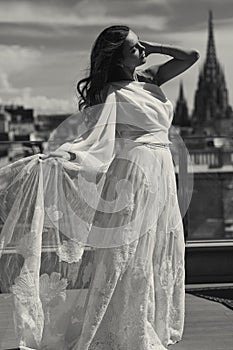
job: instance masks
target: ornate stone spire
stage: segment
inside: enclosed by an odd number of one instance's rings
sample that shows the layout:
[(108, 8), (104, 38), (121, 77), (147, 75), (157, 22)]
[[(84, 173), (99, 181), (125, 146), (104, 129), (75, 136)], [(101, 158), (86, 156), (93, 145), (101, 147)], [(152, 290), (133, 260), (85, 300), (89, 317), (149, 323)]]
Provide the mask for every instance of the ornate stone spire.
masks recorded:
[(215, 45), (213, 19), (212, 11), (209, 11), (208, 33), (207, 50), (206, 56), (203, 67), (200, 71), (198, 82), (198, 86), (195, 93), (194, 105), (194, 109), (192, 117), (192, 125), (197, 133), (201, 133), (213, 135), (225, 134), (231, 130), (232, 133), (233, 117), (232, 110), (228, 103), (228, 92), (226, 86), (224, 74), (223, 70), (217, 58)]
[(180, 81), (180, 86), (179, 95), (179, 99), (180, 101), (184, 101), (184, 98), (183, 85), (182, 81)]
[(180, 83), (179, 96), (177, 101), (176, 104), (173, 121), (173, 124), (182, 127), (189, 126), (190, 124), (188, 112), (188, 109), (186, 100), (184, 96), (183, 85), (182, 80)]
[(218, 69), (218, 65), (216, 57), (216, 53), (214, 37), (213, 28), (213, 17), (211, 9), (209, 12), (209, 24), (207, 48), (207, 52), (206, 59), (204, 66), (204, 74), (209, 78), (214, 80), (216, 76), (216, 70)]

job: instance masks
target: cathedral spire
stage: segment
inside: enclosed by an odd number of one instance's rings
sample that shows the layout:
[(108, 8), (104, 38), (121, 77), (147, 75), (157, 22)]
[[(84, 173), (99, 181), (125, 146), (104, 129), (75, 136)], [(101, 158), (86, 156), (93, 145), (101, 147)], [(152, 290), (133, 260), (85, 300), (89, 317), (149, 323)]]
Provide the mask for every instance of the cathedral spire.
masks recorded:
[(216, 72), (218, 63), (217, 62), (215, 44), (214, 36), (213, 21), (213, 15), (211, 9), (209, 12), (208, 30), (208, 34), (207, 51), (205, 63), (205, 73), (210, 79), (214, 79)]
[(186, 100), (184, 94), (182, 81), (180, 81), (179, 95), (178, 98), (176, 105), (173, 121), (173, 124), (181, 127), (185, 127), (190, 125), (188, 109)]
[(195, 132), (199, 133), (217, 134), (215, 135), (224, 134), (228, 134), (233, 132), (233, 126), (232, 122), (233, 118), (232, 108), (228, 103), (228, 93), (226, 85), (224, 73), (216, 56), (213, 21), (212, 11), (209, 11), (208, 26), (208, 32), (207, 53), (203, 68), (199, 74), (198, 85), (195, 92), (194, 107), (192, 118), (192, 125), (194, 128)]
[(209, 13), (209, 27), (208, 36), (207, 53), (207, 61), (213, 59), (216, 61), (216, 56), (215, 43), (214, 39), (213, 24), (213, 17), (212, 10), (210, 10)]
[(179, 99), (180, 101), (184, 101), (184, 98), (183, 85), (182, 81), (180, 81), (180, 86), (179, 95)]

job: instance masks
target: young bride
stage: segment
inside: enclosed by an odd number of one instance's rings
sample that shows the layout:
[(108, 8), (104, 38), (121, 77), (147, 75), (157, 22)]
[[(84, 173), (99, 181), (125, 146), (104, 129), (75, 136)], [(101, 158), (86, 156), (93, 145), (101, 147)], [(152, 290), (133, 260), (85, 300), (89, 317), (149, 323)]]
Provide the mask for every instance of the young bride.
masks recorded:
[[(0, 215), (4, 222), (1, 237), (2, 249), (13, 245), (19, 257), (19, 268), (17, 273), (11, 273), (7, 287), (14, 295), (16, 319), (21, 345), (36, 349), (87, 350), (164, 350), (169, 345), (178, 342), (182, 337), (184, 322), (184, 241), (182, 219), (179, 209), (175, 177), (168, 132), (172, 122), (173, 112), (172, 104), (163, 93), (160, 86), (189, 68), (196, 62), (199, 56), (197, 51), (143, 41), (127, 26), (111, 26), (102, 31), (94, 43), (91, 54), (91, 63), (89, 75), (78, 83), (80, 113), (74, 117), (84, 118), (82, 133), (73, 140), (66, 140), (54, 151), (46, 155), (41, 154), (23, 159), (0, 170)], [(61, 318), (54, 320), (59, 297), (64, 299), (71, 288), (74, 275), (78, 276), (81, 258), (87, 246), (92, 253), (90, 281), (85, 299), (82, 305), (78, 295), (66, 308)], [(150, 54), (164, 54), (172, 57), (169, 61), (143, 70), (139, 68)], [(56, 248), (53, 254), (43, 250), (47, 243)]]

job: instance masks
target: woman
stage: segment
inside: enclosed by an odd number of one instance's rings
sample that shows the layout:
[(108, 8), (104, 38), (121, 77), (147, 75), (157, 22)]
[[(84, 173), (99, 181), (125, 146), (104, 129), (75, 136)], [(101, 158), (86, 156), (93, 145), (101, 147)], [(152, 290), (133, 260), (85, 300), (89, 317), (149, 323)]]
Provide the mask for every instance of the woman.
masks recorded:
[[(6, 227), (2, 231), (2, 246), (14, 241), (17, 252), (24, 257), (21, 270), (11, 284), (11, 290), (16, 298), (16, 311), (20, 328), (21, 344), (35, 349), (98, 350), (161, 350), (181, 339), (184, 325), (184, 243), (182, 221), (178, 205), (175, 178), (169, 144), (168, 132), (172, 119), (172, 105), (159, 87), (166, 82), (186, 70), (196, 62), (199, 56), (196, 50), (185, 50), (177, 47), (140, 41), (137, 35), (127, 26), (110, 26), (100, 34), (94, 44), (91, 55), (90, 75), (78, 83), (78, 91), (81, 97), (79, 106), (87, 126), (76, 140), (64, 143), (55, 151), (46, 155), (34, 156), (11, 165), (11, 175), (15, 170), (17, 181), (6, 175), (7, 166), (0, 174), (4, 179), (6, 188), (14, 190), (18, 179), (25, 190), (19, 194), (5, 193), (8, 203), (14, 203), (14, 211), (10, 210), (11, 219), (7, 220), (7, 205), (1, 207)], [(74, 299), (59, 321), (53, 319), (54, 295), (64, 295), (71, 277), (63, 272), (59, 275), (41, 273), (45, 264), (41, 258), (42, 235), (48, 237), (48, 218), (55, 228), (53, 241), (58, 247), (56, 253), (60, 262), (65, 261), (67, 270), (81, 258), (85, 245), (94, 248), (89, 289), (82, 305), (79, 297)], [(15, 238), (12, 221), (25, 197), (25, 192), (33, 205), (32, 214), (22, 211), (17, 215), (18, 223), (23, 216), (30, 227), (29, 231), (17, 231), (21, 238)], [(146, 57), (153, 53), (169, 55), (172, 59), (162, 64), (143, 69), (137, 68), (146, 62)], [(48, 254), (45, 260), (51, 261), (52, 257)], [(93, 184), (97, 187), (97, 191), (93, 190)], [(34, 292), (29, 294), (30, 287)]]

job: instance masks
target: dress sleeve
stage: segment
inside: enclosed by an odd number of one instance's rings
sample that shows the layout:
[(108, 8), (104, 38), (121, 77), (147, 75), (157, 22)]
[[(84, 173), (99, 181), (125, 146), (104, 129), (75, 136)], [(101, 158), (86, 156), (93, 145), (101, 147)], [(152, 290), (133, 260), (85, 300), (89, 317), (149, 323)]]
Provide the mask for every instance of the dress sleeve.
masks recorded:
[[(57, 151), (62, 150), (74, 153), (76, 157), (75, 161), (69, 161), (69, 167), (78, 167), (79, 170), (97, 170), (101, 172), (106, 172), (115, 155), (115, 145), (116, 123), (116, 100), (114, 91), (112, 87), (109, 87), (108, 94), (105, 103), (101, 105), (99, 105), (89, 108), (87, 112), (81, 112), (82, 116), (83, 122), (79, 127), (79, 131), (77, 136), (73, 141), (65, 142), (56, 149)], [(93, 121), (97, 120), (93, 127), (93, 122), (88, 124), (87, 120)], [(70, 121), (74, 120), (75, 115), (73, 115)], [(65, 123), (69, 123), (68, 119)], [(64, 138), (64, 132), (63, 134), (63, 140)], [(63, 129), (65, 130), (63, 125)]]
[[(21, 341), (27, 344), (33, 343), (36, 348), (40, 347), (44, 330), (44, 319), (48, 314), (44, 306), (49, 305), (51, 293), (49, 287), (51, 283), (58, 288), (62, 288), (59, 293), (64, 300), (66, 287), (78, 282), (72, 276), (75, 269), (77, 277), (82, 275), (79, 270), (86, 247), (91, 250), (97, 246), (88, 240), (91, 231), (107, 174), (108, 169), (114, 157), (115, 148), (116, 107), (114, 90), (109, 89), (106, 101), (102, 106), (93, 107), (89, 113), (90, 117), (95, 117), (97, 121), (94, 127), (90, 128), (85, 124), (80, 125), (79, 134), (76, 133), (78, 121), (75, 117), (58, 128), (57, 133), (50, 141), (50, 149), (60, 145), (57, 149), (74, 152), (77, 159), (73, 161), (51, 157), (42, 160), (38, 154), (19, 160), (0, 169), (0, 270), (1, 280), (0, 285), (2, 293), (7, 293), (11, 291), (17, 300), (15, 308), (17, 324), (17, 330)], [(67, 271), (67, 277), (63, 279), (58, 271)]]

